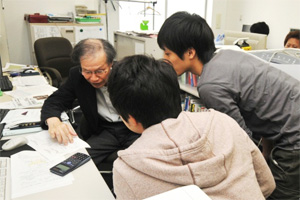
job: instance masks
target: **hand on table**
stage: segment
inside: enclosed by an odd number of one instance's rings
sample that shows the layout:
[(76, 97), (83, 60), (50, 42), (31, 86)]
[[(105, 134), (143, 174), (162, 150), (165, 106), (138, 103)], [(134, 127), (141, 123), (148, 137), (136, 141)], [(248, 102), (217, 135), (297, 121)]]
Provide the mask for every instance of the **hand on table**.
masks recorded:
[(77, 135), (73, 128), (72, 128), (70, 124), (68, 124), (61, 122), (59, 118), (55, 117), (50, 117), (52, 118), (48, 118), (46, 121), (48, 125), (48, 131), (51, 137), (52, 138), (56, 138), (59, 143), (64, 143), (62, 144), (66, 145), (69, 143), (73, 143), (73, 137)]

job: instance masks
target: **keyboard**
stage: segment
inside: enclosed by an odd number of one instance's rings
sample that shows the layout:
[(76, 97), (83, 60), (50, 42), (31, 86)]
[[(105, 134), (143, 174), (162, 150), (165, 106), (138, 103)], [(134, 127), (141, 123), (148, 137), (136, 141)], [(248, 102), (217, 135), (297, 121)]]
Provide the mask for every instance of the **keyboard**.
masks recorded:
[(0, 157), (0, 200), (6, 200), (10, 199), (10, 158), (6, 157)]
[(12, 82), (10, 81), (8, 76), (3, 76), (1, 77), (0, 78), (0, 87), (1, 91), (11, 91), (13, 88)]

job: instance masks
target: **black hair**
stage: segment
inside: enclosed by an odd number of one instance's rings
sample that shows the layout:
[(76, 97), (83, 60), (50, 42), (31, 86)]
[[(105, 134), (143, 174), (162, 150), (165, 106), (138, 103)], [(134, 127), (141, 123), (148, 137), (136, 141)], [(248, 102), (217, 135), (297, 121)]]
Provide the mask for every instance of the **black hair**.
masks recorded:
[(269, 35), (269, 26), (264, 22), (259, 22), (252, 24), (250, 28), (250, 32), (255, 33)]
[(111, 102), (114, 107), (124, 120), (128, 121), (129, 114), (142, 124), (145, 129), (152, 125), (159, 123), (168, 118), (177, 118), (182, 109), (181, 108), (180, 90), (176, 72), (168, 61), (162, 60), (156, 60), (152, 57), (144, 55), (136, 55), (123, 58), (122, 60), (116, 63), (112, 69), (108, 82), (108, 90)]
[(71, 57), (73, 62), (77, 64), (81, 63), (80, 62), (80, 58), (84, 57), (85, 56), (89, 56), (94, 54), (103, 49), (106, 55), (106, 60), (107, 64), (112, 64), (116, 56), (116, 52), (114, 48), (107, 40), (101, 39), (84, 39), (77, 43), (74, 48)]
[(194, 48), (199, 59), (205, 65), (212, 57), (216, 49), (215, 47), (213, 31), (212, 30), (207, 23), (203, 18), (196, 14), (190, 14), (187, 12), (177, 12), (166, 19), (159, 32), (157, 40), (158, 44), (161, 49), (165, 50), (165, 47), (176, 53), (179, 58), (183, 59), (183, 55), (189, 48)]

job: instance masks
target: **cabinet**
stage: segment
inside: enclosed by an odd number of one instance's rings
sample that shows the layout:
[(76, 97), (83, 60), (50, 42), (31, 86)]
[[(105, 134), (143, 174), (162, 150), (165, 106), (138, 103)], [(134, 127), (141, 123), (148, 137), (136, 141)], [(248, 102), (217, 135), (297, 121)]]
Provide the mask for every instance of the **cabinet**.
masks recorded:
[(118, 32), (114, 32), (114, 46), (117, 52), (117, 60), (119, 60), (127, 56), (138, 54), (143, 54), (150, 55), (157, 59), (159, 59), (163, 58), (163, 52), (159, 47), (157, 43), (157, 39), (148, 37), (138, 36), (133, 34), (129, 34), (125, 32), (121, 32), (117, 31)]
[(94, 24), (87, 24), (67, 23), (29, 23), (30, 32), (31, 40), (31, 50), (33, 59), (32, 59), (34, 63), (36, 63), (34, 50), (33, 46), (35, 41), (40, 38), (51, 37), (64, 37), (68, 39), (71, 43), (73, 46), (81, 40), (83, 39), (90, 38), (101, 38), (106, 39), (106, 32), (105, 27), (104, 25), (100, 23)]

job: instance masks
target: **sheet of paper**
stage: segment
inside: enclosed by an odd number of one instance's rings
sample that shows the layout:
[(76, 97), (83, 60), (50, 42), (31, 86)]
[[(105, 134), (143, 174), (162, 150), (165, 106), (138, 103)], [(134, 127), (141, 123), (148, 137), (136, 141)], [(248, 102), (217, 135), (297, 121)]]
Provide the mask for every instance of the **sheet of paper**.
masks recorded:
[(14, 110), (10, 110), (0, 123), (6, 123), (5, 129), (6, 128), (10, 128), (16, 125), (17, 124), (31, 122), (40, 122), (41, 113), (41, 109), (18, 109)]
[(13, 106), (15, 109), (20, 108), (38, 108), (42, 107), (42, 106), (44, 102), (44, 100), (39, 100), (35, 98), (31, 97), (27, 97), (23, 98), (13, 98), (12, 100)]
[(194, 185), (187, 185), (189, 186), (184, 186), (170, 190), (160, 194), (144, 199), (145, 200), (172, 200), (176, 199), (193, 200), (211, 200), (211, 198), (201, 190), (198, 186)]
[(0, 103), (0, 108), (3, 109), (14, 109), (31, 108), (40, 108), (42, 107), (45, 100), (48, 96), (49, 95), (37, 95), (39, 96), (29, 97), (24, 97), (16, 98), (12, 98), (11, 101), (7, 101), (7, 102)]
[(11, 185), (12, 183), (11, 192), (12, 198), (15, 198), (56, 188), (72, 184), (74, 178), (71, 173), (63, 177), (61, 177), (50, 172), (50, 168), (65, 158), (63, 158), (50, 162), (42, 156), (36, 151), (22, 151), (18, 153), (11, 156), (11, 171), (13, 172), (11, 175)]
[(33, 68), (38, 66), (28, 65), (21, 64), (11, 63), (6, 63), (5, 67), (3, 68), (3, 72), (11, 72), (9, 71), (18, 72), (22, 72), (23, 70)]
[(8, 101), (6, 102), (0, 103), (0, 109), (14, 109), (15, 107), (12, 101)]
[(21, 86), (17, 86), (15, 90), (10, 91), (6, 91), (5, 94), (12, 96), (12, 100), (7, 102), (1, 103), (0, 104), (0, 108), (4, 109), (8, 109), (29, 108), (37, 108), (42, 107), (42, 106), (44, 102), (53, 92), (57, 90), (58, 89), (54, 87), (49, 85), (41, 85), (37, 86), (25, 86), (27, 87)]
[(14, 77), (12, 82), (14, 86), (38, 86), (47, 85), (48, 83), (44, 76), (38, 75), (34, 75), (36, 76), (22, 76)]
[(0, 123), (6, 123), (6, 124), (3, 130), (3, 136), (19, 135), (20, 134), (32, 133), (42, 131), (41, 127), (36, 127), (20, 129), (16, 129), (12, 130), (11, 128), (13, 128), (17, 126), (21, 123), (40, 122), (41, 109), (18, 109), (14, 110), (10, 110)]
[(33, 97), (46, 96), (50, 96), (53, 92), (57, 90), (58, 89), (50, 85), (42, 85), (40, 86), (25, 86), (27, 87), (21, 86), (17, 86), (15, 90), (5, 92), (5, 94), (9, 95), (14, 98), (18, 98)]
[(82, 140), (78, 137), (74, 137), (74, 142), (67, 145), (61, 144), (59, 144), (57, 140), (51, 138), (47, 130), (45, 130), (34, 134), (25, 136), (28, 140), (28, 145), (32, 147), (33, 148), (47, 159), (49, 160), (53, 160), (57, 158), (76, 151), (83, 148), (90, 148), (90, 147), (86, 142)]

